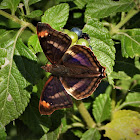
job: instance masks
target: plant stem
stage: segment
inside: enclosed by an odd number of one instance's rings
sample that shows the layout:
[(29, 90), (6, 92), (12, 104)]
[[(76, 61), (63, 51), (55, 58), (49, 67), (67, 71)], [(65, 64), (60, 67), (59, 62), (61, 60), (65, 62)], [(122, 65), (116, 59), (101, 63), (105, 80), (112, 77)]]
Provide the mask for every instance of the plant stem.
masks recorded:
[(121, 22), (125, 17), (125, 12), (122, 12), (121, 15)]
[(22, 16), (25, 16), (23, 8), (23, 5), (24, 7), (23, 3), (20, 3), (19, 6), (18, 6), (21, 11)]
[(10, 15), (10, 14), (2, 10), (0, 10), (0, 15), (1, 15), (9, 19), (10, 19), (15, 22), (23, 26), (27, 26), (28, 27), (35, 33), (36, 33), (36, 29), (34, 25), (28, 22), (26, 22), (22, 20), (21, 20), (15, 16), (14, 15)]
[(29, 5), (28, 4), (29, 0), (25, 0), (24, 2), (26, 11), (26, 15), (29, 15), (30, 13)]
[(140, 11), (136, 10), (132, 9), (133, 10), (130, 10), (126, 16), (127, 17), (122, 18), (124, 19), (120, 21), (116, 26), (112, 26), (111, 31), (110, 29), (110, 34), (113, 35), (113, 34), (118, 32), (121, 27), (130, 20), (133, 16), (139, 12)]
[(133, 102), (124, 103), (120, 105), (120, 106), (115, 109), (115, 111), (117, 111), (125, 107), (126, 106), (128, 106), (134, 104), (138, 104), (139, 106), (140, 102), (140, 101), (133, 101), (135, 102), (131, 101)]
[(79, 123), (73, 123), (70, 125), (68, 125), (68, 129), (70, 129), (74, 127), (79, 127), (84, 128), (84, 125), (83, 124), (78, 122)]
[(120, 29), (118, 28), (120, 28), (132, 18), (132, 17), (140, 11), (136, 10), (132, 9), (134, 10), (130, 10), (125, 18), (119, 22), (116, 26), (116, 28)]
[(115, 108), (116, 102), (116, 91), (114, 89), (112, 92), (112, 99), (111, 103), (112, 107), (112, 112)]
[(112, 109), (111, 114), (111, 119), (112, 119), (115, 108), (116, 102), (116, 90), (113, 89), (112, 92), (111, 97), (112, 95), (111, 106)]
[(97, 125), (96, 124), (93, 120), (89, 113), (85, 107), (83, 102), (81, 101), (79, 101), (75, 100), (76, 105), (82, 117), (86, 123), (89, 128), (93, 128)]

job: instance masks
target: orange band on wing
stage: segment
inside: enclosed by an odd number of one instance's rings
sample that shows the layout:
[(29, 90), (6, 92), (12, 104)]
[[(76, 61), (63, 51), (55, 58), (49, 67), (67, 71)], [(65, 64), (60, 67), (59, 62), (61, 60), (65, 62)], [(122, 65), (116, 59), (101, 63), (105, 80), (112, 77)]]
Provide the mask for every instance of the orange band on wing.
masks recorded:
[(47, 102), (45, 101), (41, 101), (40, 104), (41, 104), (45, 107), (49, 109), (51, 105)]
[(42, 31), (38, 33), (38, 37), (42, 37), (41, 38), (45, 36), (48, 36), (49, 32), (48, 34), (47, 30), (43, 30), (45, 31)]

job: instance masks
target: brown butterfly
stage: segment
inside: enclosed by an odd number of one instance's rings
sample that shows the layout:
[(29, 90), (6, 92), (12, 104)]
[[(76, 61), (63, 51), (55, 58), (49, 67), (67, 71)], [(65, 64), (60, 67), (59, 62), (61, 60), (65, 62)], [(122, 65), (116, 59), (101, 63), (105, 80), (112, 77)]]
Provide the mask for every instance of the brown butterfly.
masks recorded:
[(50, 72), (52, 74), (47, 81), (44, 86), (40, 99), (39, 106), (39, 110), (41, 114), (48, 115), (52, 114), (54, 111), (59, 109), (71, 107), (73, 104), (70, 95), (74, 97), (75, 99), (79, 100), (85, 98), (89, 96), (94, 92), (98, 85), (105, 76), (106, 76), (105, 71), (105, 67), (101, 66), (101, 65), (97, 60), (91, 49), (85, 46), (77, 45), (70, 47), (71, 43), (71, 39), (68, 35), (61, 32), (55, 30), (49, 25), (45, 23), (38, 23), (37, 28), (37, 32), (41, 47), (42, 47), (43, 51), (47, 58), (51, 63), (51, 65), (47, 64), (46, 65), (42, 67), (46, 72)]

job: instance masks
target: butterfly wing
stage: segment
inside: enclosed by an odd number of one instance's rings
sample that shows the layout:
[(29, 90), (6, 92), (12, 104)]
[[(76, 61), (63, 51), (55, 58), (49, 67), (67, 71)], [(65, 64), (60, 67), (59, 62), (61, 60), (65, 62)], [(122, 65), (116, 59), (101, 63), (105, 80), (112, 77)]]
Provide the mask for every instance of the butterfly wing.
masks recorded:
[(87, 77), (89, 78), (79, 78), (65, 77), (61, 77), (61, 81), (64, 87), (67, 92), (68, 93), (76, 99), (78, 100), (86, 98), (90, 96), (96, 89), (102, 78), (98, 77), (91, 78)]
[(102, 70), (106, 69), (102, 66), (101, 65), (94, 54), (93, 53), (90, 48), (89, 48), (85, 46), (79, 45), (75, 45), (73, 46), (67, 50), (67, 51), (63, 57), (62, 60), (64, 65), (75, 65), (84, 66), (90, 68), (94, 68), (95, 71), (99, 71), (96, 69), (104, 69)]
[[(105, 68), (102, 66), (100, 64), (97, 60), (92, 51), (88, 48), (84, 46), (79, 45), (75, 45), (68, 49), (67, 51), (62, 58), (62, 61), (63, 65), (68, 66), (66, 67), (73, 66), (79, 66), (80, 69), (80, 66), (83, 66), (93, 71), (94, 74), (95, 72), (95, 76), (91, 76), (86, 77), (81, 75), (81, 78), (73, 77), (61, 77), (60, 79), (66, 91), (70, 94), (75, 98), (79, 100), (80, 99), (86, 98), (92, 94), (94, 92), (98, 85), (101, 81), (106, 75), (105, 72)], [(88, 76), (88, 73), (87, 74)]]
[(73, 104), (71, 98), (65, 90), (62, 85), (59, 79), (56, 77), (51, 76), (47, 81), (45, 85), (44, 86), (40, 99), (39, 106), (39, 110), (41, 114), (48, 115), (52, 114), (54, 111), (59, 109), (72, 107)]
[(71, 44), (71, 39), (68, 35), (61, 32), (59, 32), (51, 28), (51, 26), (45, 23), (38, 23), (37, 26), (37, 33), (40, 43), (40, 44), (42, 48), (44, 53), (48, 59), (51, 63), (57, 63), (55, 64), (59, 63), (60, 60), (64, 54)]

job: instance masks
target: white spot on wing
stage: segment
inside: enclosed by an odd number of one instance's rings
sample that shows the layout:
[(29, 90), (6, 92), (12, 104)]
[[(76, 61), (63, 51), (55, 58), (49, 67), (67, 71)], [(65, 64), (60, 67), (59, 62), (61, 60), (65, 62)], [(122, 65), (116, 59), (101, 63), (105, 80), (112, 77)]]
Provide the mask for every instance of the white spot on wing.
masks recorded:
[(46, 31), (45, 36), (48, 36), (48, 32), (47, 33)]
[(52, 40), (48, 41), (49, 44), (53, 44), (54, 47), (62, 51), (63, 51), (64, 48), (57, 43), (58, 42), (54, 42)]
[(58, 48), (56, 47), (58, 47), (58, 43), (54, 42), (53, 46), (54, 44), (54, 47)]
[(99, 68), (96, 68), (96, 71), (99, 71)]
[(50, 40), (49, 43), (51, 44), (55, 43), (54, 42)]

